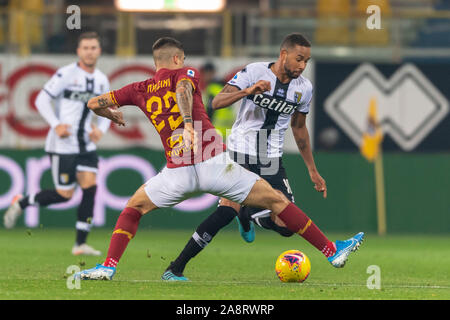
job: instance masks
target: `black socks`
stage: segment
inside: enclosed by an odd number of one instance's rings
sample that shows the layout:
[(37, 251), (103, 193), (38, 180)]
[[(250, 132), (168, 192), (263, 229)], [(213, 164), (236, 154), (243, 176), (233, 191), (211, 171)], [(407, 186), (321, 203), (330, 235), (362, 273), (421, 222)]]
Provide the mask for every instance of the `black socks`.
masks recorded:
[(218, 233), (218, 231), (227, 225), (233, 220), (237, 213), (232, 207), (224, 206), (219, 206), (216, 211), (206, 218), (198, 227), (196, 231), (191, 237), (183, 250), (173, 263), (167, 268), (176, 274), (182, 274), (187, 263), (209, 244), (214, 236)]
[(53, 204), (64, 202), (69, 200), (69, 199), (62, 196), (54, 189), (49, 189), (51, 190), (43, 190), (34, 195), (28, 195), (23, 198), (19, 202), (20, 207), (23, 209), (30, 205), (38, 204), (41, 206), (47, 206)]
[(86, 240), (91, 228), (91, 222), (93, 215), (94, 202), (96, 193), (97, 186), (95, 185), (91, 187), (83, 190), (82, 199), (78, 207), (77, 212), (76, 235), (76, 244), (80, 245), (86, 242)]
[[(83, 190), (82, 199), (78, 207), (77, 212), (76, 235), (76, 244), (79, 245), (85, 243), (91, 227), (91, 223), (97, 186), (95, 185), (91, 187)], [(28, 195), (19, 201), (19, 206), (23, 209), (30, 205), (48, 206), (50, 205), (68, 201), (69, 199), (62, 196), (54, 189), (47, 190), (43, 190), (34, 195)]]

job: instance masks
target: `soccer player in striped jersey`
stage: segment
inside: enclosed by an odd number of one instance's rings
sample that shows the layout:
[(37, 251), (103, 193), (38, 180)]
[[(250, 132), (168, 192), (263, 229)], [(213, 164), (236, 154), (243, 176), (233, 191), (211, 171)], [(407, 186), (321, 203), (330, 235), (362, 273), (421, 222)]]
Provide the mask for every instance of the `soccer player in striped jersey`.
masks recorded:
[(77, 210), (76, 233), (75, 243), (72, 249), (72, 255), (101, 255), (100, 251), (94, 249), (86, 243), (91, 227), (96, 189), (96, 178), (98, 166), (98, 157), (96, 151), (96, 144), (106, 132), (110, 126), (110, 120), (99, 116), (97, 126), (93, 122), (93, 112), (87, 107), (87, 103), (90, 98), (109, 91), (109, 81), (106, 75), (96, 68), (96, 63), (101, 53), (100, 38), (96, 32), (87, 32), (80, 35), (77, 49), (78, 61), (70, 64), (59, 69), (45, 85), (38, 95), (35, 103), (40, 114), (47, 121), (50, 126), (45, 145), (45, 150), (51, 160), (51, 171), (55, 189), (42, 190), (35, 194), (17, 195), (4, 215), (4, 224), (6, 228), (12, 228), (23, 211), (28, 205), (45, 206), (65, 202), (72, 198), (77, 184), (82, 188), (82, 200)]
[[(213, 108), (217, 109), (227, 107), (240, 100), (241, 104), (237, 117), (227, 141), (227, 149), (233, 159), (247, 169), (261, 176), (275, 189), (294, 203), (294, 198), (282, 160), (285, 131), (291, 126), (296, 143), (306, 165), (314, 188), (326, 198), (327, 194), (326, 183), (317, 170), (311, 150), (308, 131), (306, 125), (306, 117), (309, 111), (313, 94), (312, 83), (302, 74), (310, 58), (310, 43), (302, 34), (295, 33), (286, 36), (281, 45), (279, 59), (275, 62), (258, 62), (249, 64), (234, 76), (213, 100)], [(188, 262), (206, 247), (219, 230), (227, 225), (236, 217), (238, 221), (240, 233), (246, 242), (253, 242), (255, 237), (254, 222), (261, 227), (275, 231), (288, 238), (294, 234), (280, 219), (269, 210), (258, 207), (243, 206), (222, 198), (217, 209), (201, 223), (177, 258), (171, 262), (163, 277), (182, 281), (184, 270)], [(347, 259), (336, 259), (340, 249), (345, 246), (341, 240), (334, 243), (327, 242), (325, 237), (317, 226), (310, 220), (298, 231), (303, 237), (324, 254), (335, 267), (342, 267)], [(254, 94), (246, 90), (259, 83), (267, 88), (262, 93)]]

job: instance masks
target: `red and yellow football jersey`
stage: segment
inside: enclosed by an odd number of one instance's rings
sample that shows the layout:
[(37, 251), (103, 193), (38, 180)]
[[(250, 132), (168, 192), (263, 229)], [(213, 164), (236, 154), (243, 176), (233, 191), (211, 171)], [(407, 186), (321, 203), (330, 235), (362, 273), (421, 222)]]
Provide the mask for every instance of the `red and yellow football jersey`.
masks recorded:
[[(118, 90), (110, 92), (111, 99), (119, 106), (130, 105), (138, 106), (152, 123), (159, 134), (164, 147), (168, 168), (172, 168), (195, 164), (206, 160), (219, 154), (225, 150), (222, 137), (218, 134), (207, 115), (202, 100), (201, 93), (199, 89), (199, 73), (196, 69), (186, 67), (173, 70), (162, 68), (150, 79), (130, 84)], [(192, 117), (195, 131), (197, 132), (198, 139), (195, 154), (190, 146), (184, 146), (182, 134), (185, 126), (176, 101), (176, 85), (182, 80), (189, 80), (194, 88)]]

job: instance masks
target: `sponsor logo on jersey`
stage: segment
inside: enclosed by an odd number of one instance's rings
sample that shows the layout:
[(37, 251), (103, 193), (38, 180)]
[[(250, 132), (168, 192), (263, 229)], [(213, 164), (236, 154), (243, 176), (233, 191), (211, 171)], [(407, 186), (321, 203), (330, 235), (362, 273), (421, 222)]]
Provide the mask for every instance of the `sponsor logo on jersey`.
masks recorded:
[(283, 97), (285, 96), (285, 90), (281, 88), (279, 88), (277, 92), (277, 95)]
[(191, 77), (194, 77), (195, 76), (195, 72), (191, 69), (188, 69), (187, 71), (187, 75)]
[(172, 156), (177, 157), (181, 157), (184, 152), (188, 152), (191, 148), (190, 146), (186, 146), (184, 143), (182, 134), (174, 134), (165, 140), (169, 148), (173, 149), (168, 151), (167, 152), (167, 156), (172, 157)]
[(254, 104), (262, 108), (275, 111), (279, 113), (285, 114), (292, 115), (298, 106), (297, 104), (287, 101), (284, 99), (277, 98), (266, 94), (259, 94), (248, 96), (248, 98), (252, 100)]
[(65, 90), (64, 93), (64, 98), (71, 100), (79, 101), (85, 103), (87, 103), (89, 100), (90, 99), (99, 95), (91, 92), (85, 92), (77, 91)]
[(168, 145), (171, 149), (177, 147), (181, 146), (183, 142), (183, 138), (182, 134), (175, 134), (166, 139), (167, 146)]

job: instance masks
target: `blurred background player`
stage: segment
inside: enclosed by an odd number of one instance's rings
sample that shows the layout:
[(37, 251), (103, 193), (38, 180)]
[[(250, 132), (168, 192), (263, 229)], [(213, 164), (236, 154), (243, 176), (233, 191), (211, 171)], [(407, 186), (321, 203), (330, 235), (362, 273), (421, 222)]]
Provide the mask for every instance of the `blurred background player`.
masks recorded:
[[(310, 178), (318, 192), (322, 192), (325, 199), (327, 195), (326, 183), (317, 170), (312, 153), (306, 119), (311, 104), (313, 87), (310, 81), (302, 75), (311, 56), (310, 51), (311, 44), (302, 34), (294, 33), (285, 37), (281, 45), (278, 61), (270, 63), (260, 62), (250, 64), (235, 75), (215, 97), (211, 107), (215, 109), (224, 108), (240, 99), (236, 98), (229, 99), (229, 95), (250, 87), (259, 80), (269, 81), (272, 90), (260, 95), (249, 95), (242, 100), (238, 115), (228, 140), (227, 147), (231, 157), (245, 168), (259, 175), (270, 183), (273, 188), (280, 191), (293, 203), (294, 198), (282, 160), (285, 133), (290, 123), (297, 146), (309, 172)], [(208, 234), (211, 239), (237, 215), (241, 234), (245, 241), (251, 242), (256, 238), (252, 220), (262, 227), (273, 230), (286, 237), (294, 234), (276, 217), (276, 224), (270, 216), (270, 211), (259, 208), (244, 207), (225, 199), (220, 199), (219, 208), (201, 223), (178, 257), (167, 268), (176, 275), (181, 275), (187, 263), (211, 242), (200, 241), (198, 235)], [(331, 251), (322, 253), (332, 256)]]
[[(98, 158), (95, 145), (109, 128), (110, 120), (98, 117), (98, 127), (92, 123), (93, 113), (87, 107), (87, 103), (90, 98), (109, 91), (109, 80), (96, 66), (97, 61), (101, 53), (100, 38), (96, 32), (87, 32), (80, 35), (78, 42), (77, 53), (79, 60), (59, 69), (45, 85), (37, 97), (35, 103), (39, 112), (50, 126), (45, 145), (45, 151), (49, 154), (51, 161), (51, 170), (55, 189), (43, 190), (35, 194), (17, 195), (4, 215), (4, 224), (6, 228), (13, 228), (18, 218), (25, 208), (30, 205), (45, 206), (68, 201), (72, 198), (77, 184), (82, 188), (82, 200), (77, 209), (76, 238), (72, 251), (73, 255), (98, 255), (102, 253), (86, 244), (87, 237), (90, 231), (96, 192), (96, 179), (98, 164)], [(55, 110), (51, 107), (53, 101)]]
[(202, 66), (201, 71), (201, 87), (203, 87), (202, 98), (209, 117), (213, 125), (225, 140), (226, 138), (226, 131), (230, 129), (234, 122), (236, 116), (233, 108), (224, 108), (216, 110), (212, 107), (212, 102), (214, 98), (223, 88), (225, 83), (216, 77), (216, 69), (215, 65), (211, 62), (207, 62)]

